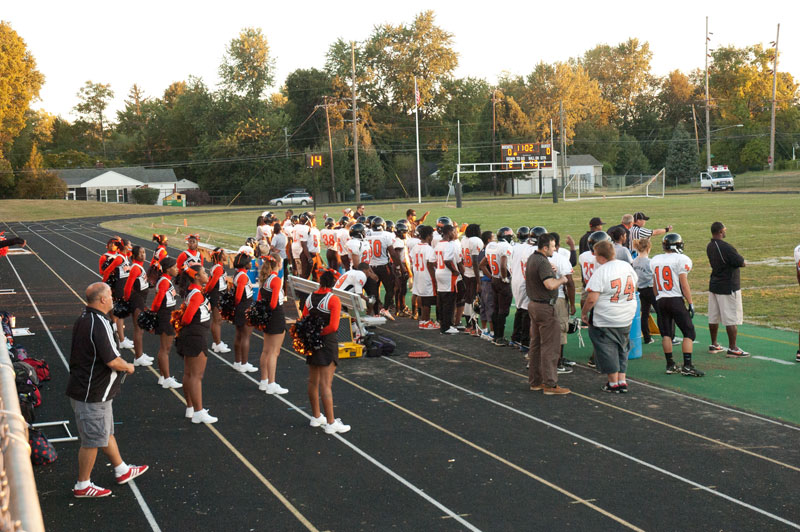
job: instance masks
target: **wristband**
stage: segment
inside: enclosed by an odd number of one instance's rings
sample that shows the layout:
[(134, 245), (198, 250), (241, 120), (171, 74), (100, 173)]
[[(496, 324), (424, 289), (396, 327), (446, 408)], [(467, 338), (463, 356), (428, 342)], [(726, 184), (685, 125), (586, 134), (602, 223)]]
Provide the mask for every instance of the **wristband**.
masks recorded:
[(669, 231), (669, 227), (665, 227), (665, 232), (668, 233), (669, 233), (670, 229)]

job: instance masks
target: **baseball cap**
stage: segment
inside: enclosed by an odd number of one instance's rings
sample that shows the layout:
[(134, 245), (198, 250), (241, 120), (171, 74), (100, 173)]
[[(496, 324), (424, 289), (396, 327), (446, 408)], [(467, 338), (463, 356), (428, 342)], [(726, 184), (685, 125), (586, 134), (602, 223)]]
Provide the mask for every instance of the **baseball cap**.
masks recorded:
[(634, 215), (634, 220), (648, 220), (651, 219), (642, 212), (636, 212)]
[(604, 222), (598, 217), (594, 217), (590, 220), (589, 225), (591, 226), (595, 226), (604, 225)]
[(245, 254), (245, 255), (254, 256), (254, 251), (252, 247), (248, 245), (243, 245), (238, 249), (238, 253)]

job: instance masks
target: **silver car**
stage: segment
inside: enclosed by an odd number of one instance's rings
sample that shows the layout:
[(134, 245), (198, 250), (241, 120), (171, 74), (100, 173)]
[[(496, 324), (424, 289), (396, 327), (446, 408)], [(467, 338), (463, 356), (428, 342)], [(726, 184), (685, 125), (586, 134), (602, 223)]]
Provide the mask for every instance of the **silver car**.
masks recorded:
[(268, 203), (275, 206), (290, 205), (307, 205), (313, 203), (313, 198), (308, 192), (291, 192), (279, 198), (271, 199)]

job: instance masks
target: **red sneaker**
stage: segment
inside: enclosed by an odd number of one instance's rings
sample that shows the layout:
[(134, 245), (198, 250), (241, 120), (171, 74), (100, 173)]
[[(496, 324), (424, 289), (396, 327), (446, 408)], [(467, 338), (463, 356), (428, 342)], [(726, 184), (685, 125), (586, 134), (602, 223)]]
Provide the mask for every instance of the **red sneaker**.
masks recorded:
[(79, 498), (100, 498), (105, 497), (111, 495), (111, 490), (99, 487), (90, 482), (89, 486), (81, 490), (73, 489), (73, 493), (74, 497)]
[(419, 327), (422, 329), (429, 330), (435, 330), (439, 329), (439, 326), (435, 324), (435, 323), (431, 321), (428, 321)]
[(127, 473), (123, 475), (116, 477), (116, 482), (120, 485), (124, 484), (146, 472), (150, 467), (146, 465), (136, 466), (130, 465)]

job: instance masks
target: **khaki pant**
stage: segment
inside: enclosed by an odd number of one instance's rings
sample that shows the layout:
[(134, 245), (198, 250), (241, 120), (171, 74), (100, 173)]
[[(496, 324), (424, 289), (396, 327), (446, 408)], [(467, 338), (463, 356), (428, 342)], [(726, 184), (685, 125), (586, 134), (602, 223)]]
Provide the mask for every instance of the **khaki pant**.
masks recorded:
[(542, 385), (549, 387), (556, 387), (558, 378), (557, 365), (560, 354), (560, 332), (559, 325), (556, 315), (555, 307), (545, 303), (529, 302), (528, 309), (531, 320), (531, 327), (529, 357), (529, 382), (530, 386)]

